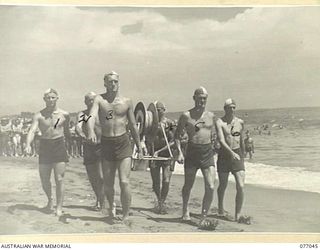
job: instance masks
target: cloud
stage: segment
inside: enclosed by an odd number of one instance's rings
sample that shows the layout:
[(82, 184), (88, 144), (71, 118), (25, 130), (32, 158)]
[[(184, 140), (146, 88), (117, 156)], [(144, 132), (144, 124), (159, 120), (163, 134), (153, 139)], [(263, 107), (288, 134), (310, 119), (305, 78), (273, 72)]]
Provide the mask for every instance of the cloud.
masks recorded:
[[(205, 14), (202, 19), (199, 11), (196, 18), (191, 18), (172, 9), (169, 17), (164, 12), (146, 8), (136, 8), (132, 11), (110, 10), (96, 11), (73, 7), (2, 7), (0, 9), (0, 54), (2, 58), (0, 67), (1, 101), (16, 95), (31, 98), (49, 87), (60, 89), (73, 101), (64, 103), (73, 109), (78, 107), (84, 93), (101, 89), (101, 76), (112, 69), (119, 71), (122, 80), (131, 84), (123, 84), (124, 91), (137, 100), (142, 98), (154, 100), (162, 96), (169, 107), (180, 110), (192, 102), (191, 96), (194, 89), (204, 83), (212, 97), (209, 101), (210, 105), (217, 106), (230, 96), (234, 97), (245, 107), (279, 105), (285, 106), (300, 105), (299, 100), (311, 95), (320, 100), (319, 94), (308, 89), (319, 90), (320, 34), (318, 26), (320, 22), (320, 7), (260, 8), (241, 9), (219, 18)], [(281, 94), (286, 92), (290, 89), (292, 98), (283, 99)], [(302, 83), (309, 84), (305, 91), (298, 91)], [(216, 13), (223, 13), (224, 9), (215, 9)], [(245, 97), (250, 89), (250, 98)], [(140, 89), (144, 89), (143, 97)], [(174, 93), (181, 93), (177, 97)]]

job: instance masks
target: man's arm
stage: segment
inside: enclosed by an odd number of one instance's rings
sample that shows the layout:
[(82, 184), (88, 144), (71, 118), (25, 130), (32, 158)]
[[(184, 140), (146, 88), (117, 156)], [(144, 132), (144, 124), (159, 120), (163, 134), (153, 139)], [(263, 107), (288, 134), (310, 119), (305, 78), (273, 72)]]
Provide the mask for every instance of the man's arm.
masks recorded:
[(218, 140), (219, 141), (221, 146), (230, 153), (231, 156), (235, 159), (240, 160), (240, 156), (233, 151), (229, 146), (225, 140), (225, 137), (223, 131), (222, 125), (222, 121), (219, 119), (218, 119), (215, 124), (216, 124), (216, 128)]
[(98, 116), (99, 106), (100, 97), (98, 94), (94, 99), (94, 101), (89, 113), (89, 117), (92, 119), (89, 119), (87, 123), (88, 127), (88, 140), (94, 143), (97, 143), (97, 139), (94, 131), (95, 121)]
[[(175, 142), (174, 133), (170, 131), (173, 129), (174, 122), (169, 119), (166, 119), (166, 125), (164, 129), (164, 131), (166, 134), (168, 142), (170, 149), (175, 145)], [(154, 155), (156, 156), (161, 152), (168, 150), (168, 145), (166, 144), (165, 146), (155, 152)], [(167, 129), (169, 130), (167, 133), (165, 129)]]
[(215, 142), (216, 126), (215, 127), (216, 122), (216, 118), (214, 114), (214, 113), (211, 112), (212, 116), (212, 119), (214, 126), (212, 126), (211, 133), (211, 143), (214, 144)]
[(252, 138), (252, 151), (254, 154), (254, 142)]
[(70, 130), (69, 127), (70, 120), (70, 116), (68, 112), (66, 112), (64, 113), (65, 121), (63, 125), (64, 129), (64, 134), (65, 138), (70, 138), (71, 136)]
[(240, 120), (240, 121), (242, 128), (240, 132), (240, 147), (242, 155), (243, 157), (245, 153), (244, 135), (244, 124), (243, 120)]
[(84, 120), (83, 117), (84, 119), (84, 114), (82, 111), (78, 113), (77, 116), (76, 126), (75, 130), (78, 135), (82, 138), (85, 139), (86, 137), (84, 133), (82, 128)]
[(184, 159), (183, 154), (181, 147), (181, 136), (186, 125), (187, 119), (188, 118), (186, 114), (187, 113), (183, 113), (180, 117), (178, 123), (174, 138), (175, 138), (176, 147), (177, 147), (179, 154), (177, 161), (180, 163), (183, 163)]
[(37, 131), (39, 123), (39, 113), (36, 113), (33, 118), (31, 126), (29, 131), (27, 135), (26, 143), (26, 147), (25, 150), (27, 154), (31, 153), (31, 142), (33, 141), (35, 134), (36, 130)]
[(136, 145), (138, 150), (138, 155), (140, 159), (142, 156), (142, 149), (139, 134), (138, 129), (136, 123), (136, 122), (133, 111), (133, 105), (131, 100), (129, 100), (129, 106), (127, 115), (129, 128), (133, 139)]

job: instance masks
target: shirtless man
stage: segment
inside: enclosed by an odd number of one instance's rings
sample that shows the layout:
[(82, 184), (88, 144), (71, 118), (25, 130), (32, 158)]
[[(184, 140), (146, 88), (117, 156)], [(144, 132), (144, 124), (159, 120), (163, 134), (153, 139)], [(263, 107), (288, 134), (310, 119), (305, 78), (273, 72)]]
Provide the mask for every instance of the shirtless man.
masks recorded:
[(142, 150), (137, 127), (133, 112), (133, 106), (132, 101), (128, 98), (120, 96), (119, 87), (119, 75), (114, 72), (104, 75), (104, 85), (106, 88), (106, 93), (96, 96), (93, 103), (89, 116), (93, 116), (88, 121), (88, 140), (93, 143), (97, 143), (97, 137), (94, 131), (95, 118), (98, 117), (101, 125), (102, 133), (101, 141), (102, 149), (102, 167), (104, 179), (104, 186), (109, 204), (109, 215), (113, 218), (116, 214), (116, 210), (114, 204), (114, 186), (116, 170), (118, 170), (119, 181), (121, 192), (121, 200), (123, 216), (121, 220), (125, 221), (128, 219), (131, 202), (131, 191), (129, 185), (129, 179), (131, 168), (132, 149), (127, 129), (127, 123), (138, 150), (138, 158), (142, 159)]
[(248, 129), (246, 132), (246, 138), (244, 139), (245, 151), (245, 157), (247, 157), (248, 152), (249, 154), (249, 159), (252, 159), (254, 152), (254, 142), (252, 137), (250, 137), (250, 133)]
[(0, 124), (0, 140), (1, 146), (0, 144), (1, 150), (1, 156), (11, 156), (10, 141), (10, 136), (12, 124), (10, 119), (8, 118), (2, 118)]
[(82, 138), (83, 144), (83, 164), (85, 165), (88, 176), (89, 181), (91, 185), (96, 196), (96, 204), (93, 210), (100, 210), (104, 208), (105, 201), (104, 196), (103, 182), (103, 178), (101, 156), (101, 128), (98, 117), (96, 117), (94, 128), (94, 132), (96, 136), (97, 140), (97, 144), (93, 144), (87, 141), (88, 132), (87, 123), (90, 118), (89, 113), (96, 95), (94, 92), (91, 92), (87, 94), (86, 93), (84, 102), (88, 109), (82, 111), (78, 113), (76, 129), (76, 133)]
[(42, 135), (40, 139), (39, 158), (39, 170), (42, 187), (48, 199), (48, 203), (45, 209), (47, 212), (51, 212), (53, 207), (51, 185), (50, 179), (52, 170), (53, 168), (56, 185), (56, 216), (62, 216), (62, 208), (65, 188), (64, 185), (64, 176), (68, 159), (67, 151), (66, 150), (64, 136), (69, 137), (69, 119), (70, 121), (69, 113), (57, 107), (58, 94), (56, 90), (49, 88), (44, 94), (43, 98), (47, 106), (42, 110), (34, 115), (31, 127), (27, 136), (26, 147), (26, 153), (31, 154), (31, 145), (38, 127)]
[(230, 172), (234, 175), (236, 183), (236, 194), (235, 219), (237, 222), (240, 218), (240, 214), (244, 198), (244, 188), (245, 172), (243, 156), (244, 154), (244, 144), (243, 140), (244, 122), (235, 116), (236, 102), (230, 98), (225, 101), (224, 107), (225, 115), (221, 118), (217, 119), (216, 124), (217, 135), (221, 146), (219, 150), (217, 164), (217, 170), (219, 179), (218, 196), (218, 212), (220, 216), (226, 216), (225, 213), (223, 204), (224, 196), (228, 181), (229, 173)]
[[(190, 220), (190, 216), (188, 208), (188, 203), (192, 187), (194, 183), (197, 171), (200, 168), (203, 175), (205, 186), (205, 193), (203, 198), (201, 216), (202, 217), (201, 221), (204, 221), (210, 208), (213, 199), (215, 174), (214, 163), (214, 157), (213, 159), (214, 152), (212, 148), (211, 138), (214, 131), (215, 117), (213, 113), (206, 110), (206, 105), (208, 93), (204, 87), (200, 87), (194, 91), (194, 95), (193, 97), (195, 104), (193, 108), (183, 113), (179, 119), (177, 129), (175, 134), (176, 144), (179, 151), (178, 162), (180, 163), (184, 163), (184, 170), (185, 182), (182, 190), (183, 206), (183, 213), (182, 220), (186, 221)], [(184, 128), (186, 130), (188, 137), (188, 142), (185, 156), (185, 160), (181, 148), (180, 136), (182, 133)]]
[[(150, 171), (152, 179), (152, 186), (157, 198), (157, 203), (155, 207), (156, 213), (165, 214), (167, 213), (165, 203), (169, 190), (169, 185), (172, 173), (170, 167), (175, 163), (170, 160), (166, 161), (158, 161), (150, 162)], [(163, 127), (167, 137), (170, 147), (174, 145), (174, 135), (172, 130), (174, 125), (173, 121), (165, 117), (165, 107), (162, 102), (156, 101), (156, 107), (158, 112), (159, 120), (158, 130), (154, 141), (153, 142), (153, 147), (151, 147), (151, 152), (156, 158), (157, 156), (164, 157), (170, 157), (170, 155), (163, 133), (161, 126)], [(161, 186), (160, 169), (162, 169), (162, 188)]]
[(17, 118), (13, 120), (12, 127), (13, 136), (12, 138), (13, 148), (12, 146), (13, 152), (13, 156), (17, 157), (18, 155), (19, 157), (19, 151), (21, 147), (21, 137), (23, 124), (21, 119), (19, 118)]

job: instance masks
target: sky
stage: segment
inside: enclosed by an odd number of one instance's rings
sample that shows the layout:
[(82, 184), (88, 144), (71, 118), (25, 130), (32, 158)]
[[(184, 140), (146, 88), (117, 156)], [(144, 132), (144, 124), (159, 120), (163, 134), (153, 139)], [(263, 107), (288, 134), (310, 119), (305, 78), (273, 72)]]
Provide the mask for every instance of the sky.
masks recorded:
[(56, 89), (60, 93), (59, 106), (70, 112), (75, 112), (85, 108), (83, 101), (85, 93), (92, 91), (104, 93), (103, 77), (106, 72), (115, 71), (120, 74), (121, 94), (131, 98), (134, 104), (142, 100), (147, 106), (151, 101), (160, 100), (165, 103), (168, 111), (180, 111), (190, 109), (193, 105), (192, 93), (198, 86), (204, 86), (209, 92), (207, 107), (211, 110), (221, 110), (225, 99), (231, 97), (235, 99), (239, 109), (320, 106), (320, 7), (224, 7), (190, 8), (112, 7), (42, 6), (7, 6), (1, 5), (0, 13), (0, 115), (14, 114), (23, 111), (38, 111), (44, 107), (43, 92), (50, 87)]

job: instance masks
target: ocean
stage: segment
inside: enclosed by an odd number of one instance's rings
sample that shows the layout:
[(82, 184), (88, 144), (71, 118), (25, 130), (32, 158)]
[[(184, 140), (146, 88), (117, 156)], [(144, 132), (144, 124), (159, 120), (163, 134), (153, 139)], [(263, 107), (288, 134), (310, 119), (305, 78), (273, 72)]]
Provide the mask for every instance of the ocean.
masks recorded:
[[(255, 153), (252, 160), (246, 159), (245, 163), (246, 171), (246, 184), (260, 185), (266, 187), (305, 191), (320, 193), (320, 107), (311, 107), (309, 108), (288, 108), (270, 109), (240, 110), (236, 111), (236, 115), (245, 121), (245, 130), (249, 130), (254, 141), (255, 149)], [(175, 170), (175, 174), (183, 174), (183, 167), (177, 163)], [(167, 115), (175, 120), (179, 117), (179, 113), (172, 113)], [(264, 125), (268, 127), (265, 131), (263, 128), (260, 135), (257, 127)], [(217, 117), (224, 116), (222, 111), (215, 112)], [(232, 175), (229, 180), (233, 181)], [(200, 170), (198, 175), (201, 176)]]

